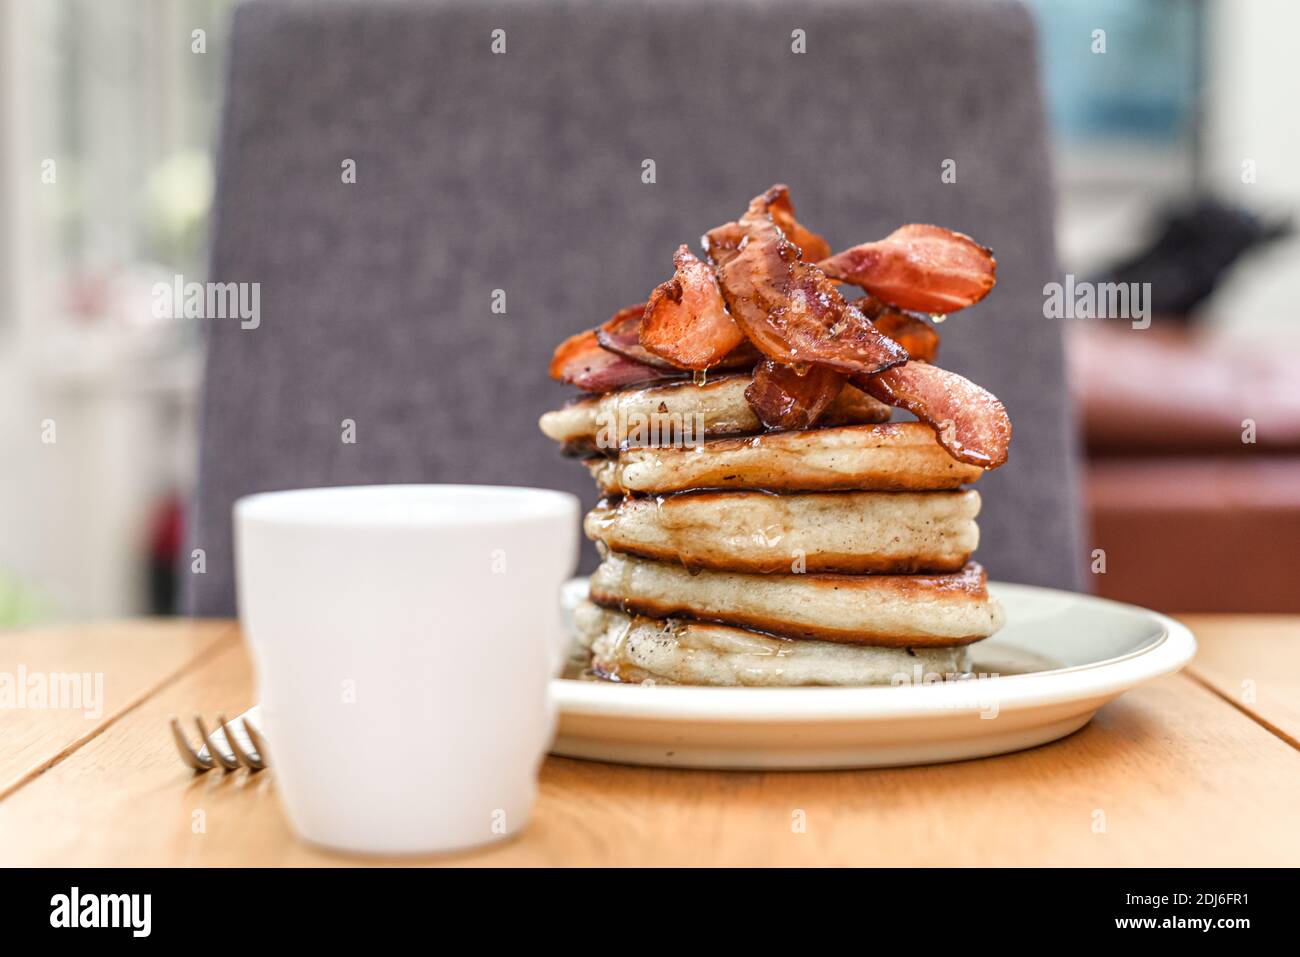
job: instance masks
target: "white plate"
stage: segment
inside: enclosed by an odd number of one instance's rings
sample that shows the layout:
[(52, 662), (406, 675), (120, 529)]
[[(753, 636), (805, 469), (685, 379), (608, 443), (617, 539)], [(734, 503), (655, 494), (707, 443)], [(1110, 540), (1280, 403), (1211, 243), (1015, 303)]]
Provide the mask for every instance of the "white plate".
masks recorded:
[[(554, 684), (560, 707), (559, 733), (552, 752), (563, 756), (635, 764), (696, 768), (799, 769), (865, 768), (944, 762), (1006, 753), (1054, 741), (1082, 727), (1101, 706), (1132, 687), (1181, 668), (1195, 654), (1195, 639), (1183, 625), (1153, 611), (1079, 594), (1021, 585), (989, 584), (1007, 611), (1007, 625), (995, 636), (972, 647), (973, 672), (996, 676), (925, 685), (855, 688), (728, 688), (622, 685), (599, 681), (559, 679)], [(577, 578), (565, 588), (569, 607), (585, 594), (586, 580)]]

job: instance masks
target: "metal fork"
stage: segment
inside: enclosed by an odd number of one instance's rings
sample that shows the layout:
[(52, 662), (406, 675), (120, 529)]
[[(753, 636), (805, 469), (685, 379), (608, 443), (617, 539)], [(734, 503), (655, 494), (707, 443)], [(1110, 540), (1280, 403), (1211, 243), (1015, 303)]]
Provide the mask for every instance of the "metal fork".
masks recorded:
[[(249, 718), (251, 710), (228, 723), (223, 713), (217, 715), (217, 724), (220, 735), (214, 732), (210, 734), (201, 716), (196, 715), (194, 720), (203, 745), (196, 751), (192, 749), (182, 730), (178, 719), (174, 715), (170, 722), (174, 741), (183, 762), (197, 773), (204, 773), (219, 766), (226, 771), (233, 771), (242, 765), (255, 772), (265, 769), (268, 765), (265, 757), (268, 753), (264, 738)], [(248, 743), (241, 743), (235, 729), (242, 728)], [(228, 745), (229, 753), (219, 743)]]

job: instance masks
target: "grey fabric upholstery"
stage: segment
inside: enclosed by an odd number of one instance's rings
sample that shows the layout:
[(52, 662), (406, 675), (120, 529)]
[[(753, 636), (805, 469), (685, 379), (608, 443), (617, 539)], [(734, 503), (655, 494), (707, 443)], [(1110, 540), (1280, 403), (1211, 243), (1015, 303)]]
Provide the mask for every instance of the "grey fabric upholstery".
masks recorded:
[[(230, 508), (240, 494), (285, 487), (386, 482), (470, 482), (550, 486), (595, 499), (586, 470), (561, 456), (535, 428), (538, 415), (568, 395), (545, 377), (546, 360), (560, 337), (599, 322), (670, 275), (673, 248), (741, 212), (749, 198), (775, 181), (788, 182), (802, 218), (840, 247), (882, 236), (903, 222), (935, 222), (971, 233), (999, 255), (999, 285), (990, 299), (945, 324), (941, 362), (994, 390), (1005, 402), (1016, 426), (1010, 465), (984, 480), (981, 558), (996, 578), (1069, 587), (1079, 582), (1072, 432), (1063, 379), (1059, 325), (1042, 317), (1041, 287), (1054, 273), (1051, 188), (1031, 17), (1018, 2), (964, 0), (829, 2), (798, 8), (782, 2), (472, 2), (252, 3), (238, 9), (233, 23), (210, 279), (261, 282), (261, 327), (251, 331), (218, 319), (211, 324), (191, 546), (207, 549), (207, 573), (188, 577), (194, 613), (228, 614), (234, 611)], [(506, 54), (489, 50), (495, 28), (506, 29)], [(940, 181), (943, 160), (957, 162), (957, 183)], [(790, 52), (794, 29), (805, 30), (807, 53)], [(356, 184), (341, 182), (343, 160), (356, 160)], [(490, 310), (495, 289), (506, 290), (506, 315)], [(356, 444), (340, 441), (345, 418), (356, 421)], [(642, 183), (642, 160), (655, 160), (657, 182)]]

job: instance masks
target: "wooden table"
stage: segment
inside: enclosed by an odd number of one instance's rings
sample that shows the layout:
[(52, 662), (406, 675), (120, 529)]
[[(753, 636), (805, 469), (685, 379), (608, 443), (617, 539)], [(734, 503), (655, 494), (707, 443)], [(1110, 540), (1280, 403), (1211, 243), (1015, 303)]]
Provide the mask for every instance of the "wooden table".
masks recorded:
[[(1104, 708), (1090, 725), (1064, 741), (1013, 755), (942, 766), (854, 772), (709, 772), (643, 769), (552, 758), (545, 764), (536, 816), (522, 837), (484, 851), (416, 862), (481, 865), (808, 865), (1297, 865), (1300, 851), (1300, 617), (1187, 616), (1202, 649), (1187, 671), (1136, 690)], [(170, 714), (236, 714), (254, 701), (250, 666), (234, 622), (173, 620), (80, 626), (0, 635), (0, 671), (104, 673), (104, 703), (98, 718), (67, 710), (0, 710), (0, 865), (333, 865), (359, 862), (304, 846), (293, 837), (274, 795), (274, 772), (193, 775), (178, 762), (166, 726)], [(806, 832), (796, 834), (790, 823), (795, 808), (806, 812)]]

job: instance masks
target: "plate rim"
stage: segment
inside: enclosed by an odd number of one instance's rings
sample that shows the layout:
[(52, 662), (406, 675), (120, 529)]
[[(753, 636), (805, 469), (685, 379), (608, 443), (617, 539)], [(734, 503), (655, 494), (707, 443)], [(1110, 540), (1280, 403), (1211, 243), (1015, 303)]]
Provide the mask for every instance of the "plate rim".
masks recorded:
[(1197, 646), (1192, 632), (1180, 622), (1151, 609), (1073, 591), (1014, 583), (990, 582), (995, 592), (1008, 590), (1101, 605), (1150, 620), (1163, 632), (1142, 648), (1100, 661), (1037, 672), (977, 679), (979, 694), (972, 695), (971, 682), (907, 686), (754, 688), (669, 685), (649, 687), (555, 678), (552, 687), (561, 716), (599, 717), (668, 722), (701, 721), (732, 723), (769, 722), (823, 723), (840, 720), (888, 720), (986, 709), (995, 695), (998, 711), (1013, 711), (1073, 702), (1100, 702), (1147, 681), (1178, 671), (1194, 657)]

